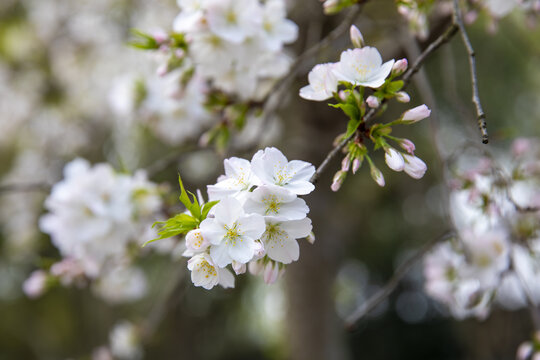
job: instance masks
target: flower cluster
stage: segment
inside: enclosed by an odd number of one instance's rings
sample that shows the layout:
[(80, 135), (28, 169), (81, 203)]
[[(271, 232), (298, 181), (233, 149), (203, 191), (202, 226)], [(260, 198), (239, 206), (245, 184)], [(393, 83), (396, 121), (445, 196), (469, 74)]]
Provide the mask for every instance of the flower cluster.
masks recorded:
[[(402, 59), (397, 61), (391, 60), (383, 63), (381, 55), (375, 47), (364, 46), (363, 36), (354, 24), (350, 29), (350, 37), (355, 49), (349, 49), (341, 53), (340, 62), (315, 65), (308, 75), (309, 84), (300, 89), (300, 96), (305, 99), (315, 101), (324, 101), (335, 97), (339, 104), (329, 104), (333, 107), (339, 108), (350, 118), (346, 133), (339, 137), (337, 141), (352, 138), (344, 148), (346, 155), (343, 160), (341, 170), (336, 173), (331, 187), (335, 192), (340, 188), (349, 170), (356, 173), (365, 159), (369, 162), (371, 176), (379, 186), (385, 186), (384, 175), (375, 165), (364, 142), (366, 138), (373, 142), (375, 150), (382, 148), (385, 152), (385, 159), (389, 168), (395, 171), (404, 171), (415, 179), (422, 178), (427, 169), (426, 163), (414, 155), (415, 146), (410, 140), (391, 136), (392, 126), (402, 124), (409, 125), (429, 117), (431, 112), (426, 105), (420, 105), (403, 113), (400, 118), (390, 123), (367, 126), (365, 119), (367, 108), (373, 114), (389, 99), (394, 98), (404, 104), (410, 102), (410, 96), (400, 89), (404, 86), (403, 81), (394, 79), (404, 74), (408, 66), (407, 59)], [(399, 151), (388, 143), (389, 140), (394, 142), (405, 151)], [(373, 89), (373, 93), (364, 99), (368, 88)], [(339, 90), (340, 84), (346, 88)]]
[[(426, 290), (431, 296), (447, 305), (454, 316), (461, 318), (472, 316), (483, 318), (488, 315), (493, 301), (506, 308), (515, 309), (525, 306), (529, 303), (540, 304), (540, 221), (538, 208), (540, 196), (538, 189), (540, 174), (537, 158), (539, 143), (531, 139), (519, 139), (514, 142), (509, 175), (490, 158), (477, 159), (464, 171), (459, 171), (452, 183), (454, 190), (451, 196), (452, 217), (458, 229), (458, 237), (450, 242), (441, 243), (425, 260)], [(466, 162), (470, 163), (471, 159), (467, 157)]]
[(314, 190), (314, 186), (309, 180), (316, 170), (310, 163), (297, 160), (289, 161), (277, 148), (268, 148), (257, 152), (250, 161), (235, 157), (224, 160), (225, 174), (221, 176), (216, 184), (208, 186), (209, 203), (203, 204), (194, 198), (191, 202), (181, 183), (182, 191), (181, 200), (191, 214), (184, 213), (168, 220), (159, 232), (161, 238), (186, 233), (184, 255), (190, 257), (188, 265), (193, 283), (206, 289), (210, 289), (219, 284), (225, 288), (234, 286), (234, 276), (228, 268), (229, 264), (237, 275), (244, 273), (248, 268), (253, 275), (262, 274), (266, 283), (274, 283), (283, 272), (286, 265), (299, 259), (299, 246), (297, 239), (310, 237), (312, 228), (311, 221), (307, 216), (309, 209), (304, 200), (300, 199), (297, 195), (306, 195)]
[(152, 234), (146, 230), (154, 217), (159, 213), (162, 204), (158, 187), (147, 180), (144, 172), (139, 172), (132, 176), (116, 173), (109, 164), (98, 164), (92, 167), (86, 160), (76, 159), (65, 166), (63, 180), (55, 184), (50, 195), (45, 202), (45, 207), (49, 212), (40, 218), (40, 230), (50, 235), (53, 245), (59, 250), (64, 260), (52, 265), (47, 276), (40, 270), (33, 274), (24, 286), (30, 296), (36, 296), (46, 289), (47, 283), (56, 280), (65, 285), (82, 282), (86, 279), (96, 280), (94, 290), (107, 301), (118, 302), (137, 299), (146, 293), (146, 280), (142, 271), (129, 265), (129, 246), (139, 244)]

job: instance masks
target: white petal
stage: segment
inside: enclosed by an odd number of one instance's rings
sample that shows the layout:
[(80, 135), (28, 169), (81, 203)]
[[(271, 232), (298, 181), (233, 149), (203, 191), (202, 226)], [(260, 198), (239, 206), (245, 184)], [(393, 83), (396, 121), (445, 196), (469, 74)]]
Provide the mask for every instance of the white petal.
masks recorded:
[(232, 260), (230, 256), (229, 255), (228, 246), (224, 244), (220, 244), (222, 245), (215, 245), (210, 247), (210, 255), (213, 261), (218, 267), (222, 268), (226, 266), (232, 262)]
[(287, 232), (291, 238), (297, 239), (307, 237), (311, 233), (312, 229), (312, 223), (310, 218), (303, 218), (305, 219), (290, 221), (282, 222), (280, 226), (283, 230)]

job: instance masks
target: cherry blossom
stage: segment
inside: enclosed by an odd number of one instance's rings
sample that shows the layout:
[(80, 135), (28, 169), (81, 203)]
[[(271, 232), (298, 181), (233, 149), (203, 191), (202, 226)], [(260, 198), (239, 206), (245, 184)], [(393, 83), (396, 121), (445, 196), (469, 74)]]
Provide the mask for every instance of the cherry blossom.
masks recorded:
[(394, 64), (394, 59), (383, 64), (381, 56), (376, 48), (372, 47), (362, 47), (364, 48), (349, 49), (341, 53), (340, 61), (333, 69), (334, 74), (338, 80), (348, 82), (357, 86), (362, 86), (374, 88), (378, 88), (383, 84), (390, 73)]

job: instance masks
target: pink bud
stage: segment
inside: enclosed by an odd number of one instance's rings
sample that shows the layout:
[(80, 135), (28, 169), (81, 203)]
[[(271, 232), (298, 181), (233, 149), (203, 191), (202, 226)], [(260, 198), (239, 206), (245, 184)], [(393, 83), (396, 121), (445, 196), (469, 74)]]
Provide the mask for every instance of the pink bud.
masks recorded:
[(415, 179), (419, 179), (422, 178), (427, 170), (427, 165), (420, 159), (418, 157), (405, 154), (403, 154), (404, 159), (405, 163), (404, 171), (410, 176)]
[(264, 270), (263, 277), (266, 284), (271, 284), (275, 283), (278, 278), (280, 274), (278, 263), (277, 263), (273, 261), (270, 261), (265, 265)]
[(371, 108), (376, 108), (380, 106), (380, 102), (378, 98), (372, 95), (370, 95), (366, 100), (367, 105)]
[(464, 17), (464, 20), (466, 24), (471, 24), (475, 22), (478, 17), (478, 12), (474, 10), (467, 12)]
[(161, 43), (165, 42), (168, 38), (168, 36), (166, 32), (162, 30), (157, 30), (153, 32), (152, 35), (154, 39), (157, 43)]
[(342, 161), (342, 165), (341, 170), (345, 172), (347, 172), (349, 170), (351, 163), (350, 155), (348, 153), (348, 155), (344, 157)]
[(395, 171), (399, 172), (403, 170), (405, 165), (405, 162), (403, 156), (396, 150), (394, 148), (388, 147), (385, 152), (385, 160), (389, 168)]
[(354, 175), (359, 169), (362, 163), (362, 162), (359, 158), (355, 158), (352, 163), (352, 171)]
[(346, 174), (346, 172), (339, 170), (341, 171), (336, 172), (334, 176), (333, 181), (331, 185), (331, 190), (335, 192), (337, 192), (340, 188), (345, 178)]
[(403, 114), (401, 119), (402, 121), (410, 124), (415, 123), (426, 118), (430, 116), (431, 110), (424, 104), (423, 104), (407, 111)]
[(41, 270), (37, 270), (32, 272), (30, 276), (23, 284), (23, 290), (26, 295), (31, 298), (36, 298), (40, 296), (44, 293), (46, 287), (47, 275), (45, 271)]
[(392, 68), (392, 75), (394, 76), (398, 76), (402, 74), (407, 70), (408, 66), (408, 62), (406, 58), (402, 58), (404, 59), (397, 60), (394, 64)]
[(354, 25), (353, 24), (350, 28), (350, 38), (353, 45), (357, 48), (362, 48), (364, 45), (364, 40), (362, 35), (358, 28)]
[(400, 91), (396, 93), (396, 99), (397, 101), (402, 103), (406, 103), (410, 102), (410, 97), (407, 93), (403, 91)]
[(232, 263), (232, 267), (236, 275), (239, 275), (245, 273), (247, 268), (246, 264), (240, 263), (236, 261), (233, 260)]
[(414, 143), (411, 141), (407, 139), (402, 139), (399, 141), (399, 145), (406, 151), (411, 155), (414, 155), (415, 147)]
[(344, 90), (340, 90), (338, 93), (339, 98), (343, 101), (346, 101), (347, 99), (347, 95)]

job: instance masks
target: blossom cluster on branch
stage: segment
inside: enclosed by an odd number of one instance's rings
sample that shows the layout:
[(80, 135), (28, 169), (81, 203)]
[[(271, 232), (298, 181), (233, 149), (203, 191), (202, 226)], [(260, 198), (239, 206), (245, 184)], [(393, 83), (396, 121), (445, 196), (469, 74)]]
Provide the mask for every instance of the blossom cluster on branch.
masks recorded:
[(179, 214), (162, 223), (157, 240), (172, 236), (185, 234), (185, 256), (190, 257), (188, 265), (193, 283), (208, 290), (219, 284), (225, 288), (234, 287), (234, 276), (228, 268), (230, 264), (236, 275), (245, 273), (247, 269), (254, 275), (262, 274), (266, 283), (274, 283), (283, 272), (286, 266), (299, 258), (299, 246), (297, 239), (306, 238), (313, 239), (311, 221), (307, 216), (309, 209), (304, 200), (297, 197), (308, 194), (314, 190), (314, 186), (309, 180), (316, 170), (311, 164), (298, 160), (289, 161), (277, 148), (268, 148), (257, 152), (250, 161), (235, 157), (224, 160), (225, 174), (221, 176), (216, 184), (208, 186), (209, 202), (205, 203), (193, 195), (191, 200), (180, 181), (182, 193), (180, 199), (187, 209), (185, 213)]
[(480, 318), (488, 316), (491, 306), (495, 303), (511, 310), (528, 306), (538, 306), (540, 302), (540, 220), (539, 216), (540, 194), (538, 187), (540, 176), (538, 157), (540, 149), (538, 139), (516, 139), (513, 145), (511, 158), (503, 161), (508, 164), (503, 169), (492, 157), (484, 156), (474, 158), (464, 157), (451, 182), (454, 189), (451, 195), (452, 216), (457, 227), (458, 237), (448, 242), (441, 243), (426, 258), (424, 267), (427, 293), (448, 306), (452, 314), (458, 318), (473, 316)]

